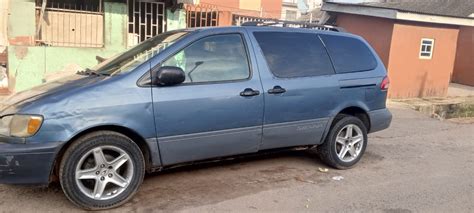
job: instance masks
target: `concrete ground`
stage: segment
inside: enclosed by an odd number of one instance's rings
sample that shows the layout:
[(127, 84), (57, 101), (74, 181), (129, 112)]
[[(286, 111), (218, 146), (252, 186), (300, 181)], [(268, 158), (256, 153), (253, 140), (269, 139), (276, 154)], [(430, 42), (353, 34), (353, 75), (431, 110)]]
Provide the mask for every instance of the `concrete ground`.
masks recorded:
[[(327, 168), (317, 157), (306, 152), (288, 152), (197, 166), (186, 167), (148, 176), (138, 193), (129, 203), (111, 211), (116, 212), (132, 211), (147, 212), (155, 211), (172, 212), (176, 211), (185, 212), (390, 212), (474, 212), (474, 124), (470, 122), (439, 121), (407, 108), (395, 105), (391, 107), (394, 117), (391, 129), (370, 135), (369, 144), (365, 154), (357, 167), (345, 171), (331, 169), (326, 173), (320, 172), (319, 168)], [(58, 186), (44, 189), (21, 186), (0, 185), (0, 211), (13, 212), (35, 212), (39, 211), (70, 212), (79, 211), (65, 197)], [(336, 176), (343, 176), (342, 180), (332, 180)]]
[(451, 97), (461, 97), (470, 96), (474, 96), (474, 87), (470, 86), (453, 83), (450, 83), (449, 87), (448, 88), (448, 96)]

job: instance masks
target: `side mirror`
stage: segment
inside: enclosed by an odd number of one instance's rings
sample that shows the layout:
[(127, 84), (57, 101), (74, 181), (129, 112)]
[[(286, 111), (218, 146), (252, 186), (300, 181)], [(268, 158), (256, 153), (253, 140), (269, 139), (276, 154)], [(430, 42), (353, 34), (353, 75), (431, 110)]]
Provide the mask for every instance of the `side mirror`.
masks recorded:
[(180, 84), (184, 82), (186, 77), (185, 78), (185, 73), (182, 69), (178, 67), (168, 66), (164, 66), (159, 69), (156, 73), (155, 81), (157, 85), (164, 86), (170, 86)]

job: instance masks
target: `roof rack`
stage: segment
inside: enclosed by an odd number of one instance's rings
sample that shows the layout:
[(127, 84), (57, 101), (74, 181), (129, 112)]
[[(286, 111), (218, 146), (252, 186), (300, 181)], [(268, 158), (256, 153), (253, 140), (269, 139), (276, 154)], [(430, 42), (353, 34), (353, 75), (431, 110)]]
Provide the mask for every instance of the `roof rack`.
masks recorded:
[(330, 25), (323, 25), (312, 23), (305, 22), (289, 21), (276, 20), (273, 20), (269, 21), (253, 21), (242, 23), (241, 26), (272, 26), (281, 27), (302, 28), (313, 29), (322, 30), (340, 32), (346, 32), (343, 28)]

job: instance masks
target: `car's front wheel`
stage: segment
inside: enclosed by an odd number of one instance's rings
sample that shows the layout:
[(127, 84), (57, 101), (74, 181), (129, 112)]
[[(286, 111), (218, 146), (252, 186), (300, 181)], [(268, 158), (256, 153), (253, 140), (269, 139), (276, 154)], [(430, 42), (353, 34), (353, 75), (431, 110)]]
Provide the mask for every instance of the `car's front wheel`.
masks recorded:
[(95, 210), (113, 208), (118, 206), (128, 201), (137, 191), (143, 180), (145, 171), (145, 163), (143, 155), (139, 147), (129, 138), (119, 133), (107, 131), (99, 131), (84, 136), (75, 141), (67, 150), (60, 165), (59, 176), (62, 188), (68, 199), (78, 206), (90, 210)]
[(348, 115), (339, 115), (335, 118), (335, 122), (332, 126), (323, 144), (317, 147), (317, 151), (321, 159), (330, 166), (340, 169), (347, 169), (354, 166), (361, 158), (365, 151), (367, 144), (367, 129), (363, 122), (359, 118)]

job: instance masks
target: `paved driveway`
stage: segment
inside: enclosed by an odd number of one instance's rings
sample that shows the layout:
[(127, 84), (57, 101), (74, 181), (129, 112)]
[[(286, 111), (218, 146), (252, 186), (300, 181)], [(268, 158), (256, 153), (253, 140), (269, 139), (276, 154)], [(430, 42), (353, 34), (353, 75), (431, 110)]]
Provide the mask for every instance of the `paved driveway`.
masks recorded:
[[(326, 167), (316, 157), (306, 152), (288, 152), (206, 165), (187, 167), (148, 176), (136, 197), (126, 205), (113, 211), (152, 211), (221, 212), (225, 211), (240, 212), (275, 211), (282, 212), (335, 212), (364, 212), (368, 211), (387, 212), (474, 212), (474, 124), (461, 124), (432, 119), (409, 109), (395, 107), (391, 109), (394, 115), (393, 125), (389, 130), (371, 135), (366, 154), (356, 168), (343, 171), (330, 169), (328, 173), (319, 172), (318, 167)], [(0, 185), (0, 211), (78, 211), (70, 204), (57, 186), (47, 189)], [(335, 176), (343, 176), (344, 180), (336, 181), (331, 178)]]

